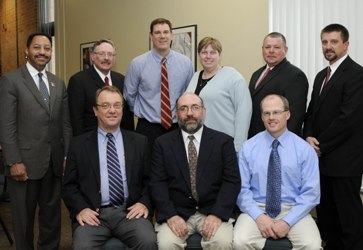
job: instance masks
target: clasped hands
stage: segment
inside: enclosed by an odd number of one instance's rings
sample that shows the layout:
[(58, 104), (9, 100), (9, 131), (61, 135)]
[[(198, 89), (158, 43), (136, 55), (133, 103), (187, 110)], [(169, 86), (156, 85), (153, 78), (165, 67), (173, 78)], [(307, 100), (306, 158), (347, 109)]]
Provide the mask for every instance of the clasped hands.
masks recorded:
[[(82, 210), (77, 214), (76, 218), (78, 222), (81, 226), (88, 225), (94, 226), (98, 226), (100, 223), (99, 218), (98, 220), (99, 213), (89, 208), (86, 208)], [(127, 207), (128, 212), (126, 216), (127, 219), (138, 219), (142, 217), (146, 219), (148, 216), (148, 212), (149, 212), (147, 207), (141, 203), (138, 202), (128, 208)]]
[[(214, 236), (222, 222), (221, 219), (216, 216), (212, 215), (208, 215), (205, 219), (202, 225), (201, 229), (201, 233), (203, 237), (205, 240), (209, 240)], [(181, 217), (176, 215), (172, 217), (167, 220), (167, 223), (169, 227), (176, 236), (182, 239), (184, 239), (187, 235), (189, 231), (186, 221)]]
[(264, 238), (267, 238), (272, 237), (270, 238), (277, 239), (282, 238), (286, 236), (290, 230), (290, 225), (286, 222), (283, 220), (275, 220), (265, 214), (261, 214), (261, 215), (257, 217), (256, 222), (259, 230)]

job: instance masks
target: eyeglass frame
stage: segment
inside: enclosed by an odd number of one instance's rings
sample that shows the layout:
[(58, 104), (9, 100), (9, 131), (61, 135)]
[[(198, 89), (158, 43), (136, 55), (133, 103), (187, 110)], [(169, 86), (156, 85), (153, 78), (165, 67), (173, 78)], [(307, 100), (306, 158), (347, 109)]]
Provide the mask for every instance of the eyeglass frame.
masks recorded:
[(113, 103), (115, 104), (107, 103), (104, 103), (100, 104), (96, 104), (97, 107), (99, 107), (104, 110), (110, 110), (111, 106), (112, 107), (117, 110), (121, 110), (123, 108), (124, 104), (120, 103)]
[(195, 104), (190, 107), (189, 107), (185, 105), (182, 106), (177, 108), (177, 111), (184, 114), (189, 112), (190, 109), (193, 113), (195, 113), (200, 112), (204, 107), (203, 105), (199, 105)]
[(107, 57), (105, 56), (109, 57), (113, 57), (116, 56), (116, 53), (101, 51), (94, 51), (93, 53), (100, 56), (101, 57)]

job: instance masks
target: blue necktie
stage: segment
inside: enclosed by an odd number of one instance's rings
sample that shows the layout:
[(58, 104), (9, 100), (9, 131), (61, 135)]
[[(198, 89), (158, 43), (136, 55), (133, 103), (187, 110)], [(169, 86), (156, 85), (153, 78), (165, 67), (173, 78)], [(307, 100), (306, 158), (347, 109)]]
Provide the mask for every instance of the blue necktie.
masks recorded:
[(38, 73), (39, 79), (39, 90), (43, 98), (43, 99), (49, 109), (49, 95), (48, 90), (44, 81), (42, 78), (43, 74), (42, 73)]
[(266, 202), (266, 212), (271, 218), (275, 218), (279, 214), (281, 210), (281, 163), (277, 148), (279, 144), (279, 140), (275, 139), (272, 144), (272, 149), (269, 160), (267, 179)]
[(114, 206), (114, 207), (118, 207), (122, 205), (124, 201), (124, 191), (121, 170), (117, 152), (113, 134), (109, 133), (107, 133), (108, 142), (107, 143), (107, 162), (109, 182), (109, 186), (110, 204)]

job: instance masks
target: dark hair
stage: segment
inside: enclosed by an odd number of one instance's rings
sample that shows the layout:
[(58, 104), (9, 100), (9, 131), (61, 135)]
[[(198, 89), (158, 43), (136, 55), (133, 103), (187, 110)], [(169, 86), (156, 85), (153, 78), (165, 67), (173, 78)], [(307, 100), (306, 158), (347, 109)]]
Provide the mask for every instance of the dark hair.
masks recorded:
[(164, 18), (158, 18), (154, 20), (153, 20), (150, 25), (150, 33), (154, 32), (153, 31), (154, 26), (158, 24), (167, 24), (169, 26), (171, 33), (172, 31), (172, 25), (170, 21)]
[(345, 42), (349, 40), (349, 33), (348, 31), (343, 25), (339, 24), (331, 24), (327, 26), (321, 31), (321, 37), (323, 33), (340, 32), (341, 34), (342, 41)]
[(112, 93), (116, 93), (119, 94), (122, 100), (122, 103), (124, 103), (123, 95), (122, 94), (120, 90), (115, 86), (103, 86), (103, 87), (97, 90), (95, 96), (94, 107), (97, 107), (97, 101), (99, 96), (102, 92), (107, 91)]
[(99, 46), (104, 43), (107, 43), (111, 45), (114, 49), (116, 52), (116, 47), (114, 45), (113, 41), (109, 39), (101, 39), (97, 41), (93, 44), (93, 45), (91, 49), (91, 52), (95, 51), (95, 49)]
[(266, 41), (264, 40), (268, 37), (277, 38), (281, 38), (283, 41), (285, 47), (286, 45), (286, 39), (284, 35), (278, 32), (272, 32), (267, 35), (265, 37), (263, 41)]
[(34, 33), (29, 35), (27, 41), (26, 45), (28, 49), (29, 48), (35, 36), (43, 36), (47, 37), (50, 42), (50, 43), (52, 47), (52, 39), (50, 35), (46, 33), (38, 32), (40, 33)]
[(263, 102), (267, 99), (269, 99), (273, 97), (277, 97), (277, 98), (281, 99), (285, 111), (289, 111), (290, 110), (289, 107), (289, 101), (283, 96), (275, 94), (271, 94), (266, 96), (261, 100), (260, 105), (261, 114), (263, 111), (262, 106)]

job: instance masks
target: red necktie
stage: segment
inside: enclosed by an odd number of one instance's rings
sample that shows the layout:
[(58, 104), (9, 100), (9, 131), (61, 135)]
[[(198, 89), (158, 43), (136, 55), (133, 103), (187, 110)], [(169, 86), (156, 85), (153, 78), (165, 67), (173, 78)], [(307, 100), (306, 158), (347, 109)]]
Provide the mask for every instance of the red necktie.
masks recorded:
[(268, 66), (267, 68), (262, 76), (258, 82), (256, 83), (255, 88), (256, 89), (260, 83), (264, 80), (270, 71), (270, 69)]
[(105, 85), (108, 86), (109, 86), (109, 78), (106, 76), (104, 80)]
[(172, 116), (171, 109), (169, 92), (168, 81), (168, 76), (166, 66), (166, 58), (162, 58), (161, 77), (161, 124), (165, 129), (169, 129), (171, 127), (172, 123)]
[(326, 75), (324, 82), (323, 86), (324, 84), (324, 88), (325, 87), (330, 79), (330, 77), (331, 69), (328, 65)]

